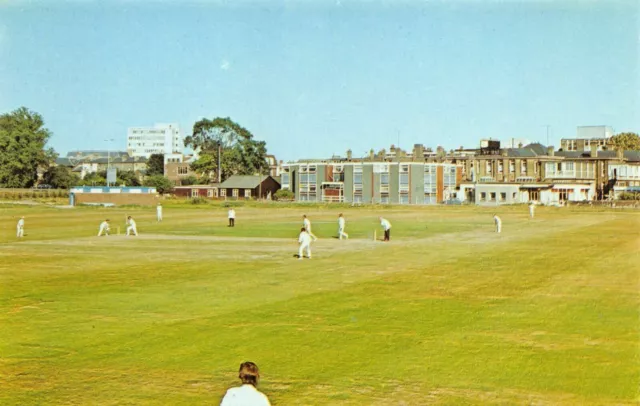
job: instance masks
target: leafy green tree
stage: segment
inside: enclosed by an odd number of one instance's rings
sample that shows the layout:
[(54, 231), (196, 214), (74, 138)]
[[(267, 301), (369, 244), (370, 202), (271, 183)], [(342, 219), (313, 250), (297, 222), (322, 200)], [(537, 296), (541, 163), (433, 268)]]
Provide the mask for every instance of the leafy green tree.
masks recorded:
[(170, 180), (166, 177), (159, 175), (155, 175), (146, 178), (144, 184), (146, 186), (155, 187), (159, 194), (164, 194), (172, 191), (173, 186)]
[(90, 173), (86, 174), (85, 176), (82, 180), (82, 185), (89, 186), (106, 186), (106, 172), (102, 170), (102, 173), (96, 173), (98, 172)]
[(610, 139), (614, 146), (614, 149), (619, 150), (640, 150), (640, 137), (638, 134), (631, 132), (626, 132), (615, 135)]
[(198, 184), (198, 179), (196, 176), (190, 175), (180, 180), (181, 184), (181, 185), (185, 186)]
[(193, 129), (193, 134), (185, 138), (185, 146), (191, 148), (199, 155), (199, 159), (192, 163), (191, 168), (202, 175), (216, 178), (218, 167), (218, 148), (221, 147), (222, 152), (220, 157), (221, 165), (221, 176), (223, 180), (234, 174), (249, 175), (264, 173), (268, 170), (266, 143), (254, 140), (253, 134), (229, 118), (217, 118), (210, 120), (205, 118), (195, 123)]
[(56, 155), (52, 148), (44, 149), (52, 134), (44, 125), (43, 117), (35, 112), (28, 110), (25, 106), (8, 113), (0, 115), (0, 187), (19, 188), (31, 187), (36, 182), (38, 167), (44, 166), (48, 167), (50, 162), (55, 160)]
[(141, 183), (136, 173), (131, 170), (126, 171), (117, 171), (117, 185), (134, 186), (141, 186)]
[(151, 154), (147, 162), (147, 166), (146, 175), (149, 176), (160, 175), (164, 176), (164, 154)]
[(80, 178), (75, 174), (73, 174), (69, 168), (62, 166), (51, 166), (43, 175), (43, 183), (48, 184), (55, 188), (60, 189), (68, 189), (71, 187), (76, 186), (81, 184)]

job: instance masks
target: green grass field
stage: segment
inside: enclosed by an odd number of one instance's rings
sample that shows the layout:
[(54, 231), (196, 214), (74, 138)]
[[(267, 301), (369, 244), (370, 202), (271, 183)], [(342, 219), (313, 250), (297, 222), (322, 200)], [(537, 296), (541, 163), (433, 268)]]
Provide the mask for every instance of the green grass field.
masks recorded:
[[(165, 206), (165, 222), (156, 224), (154, 208), (59, 208), (0, 205), (0, 405), (156, 404), (161, 405), (218, 404), (227, 389), (238, 384), (237, 367), (244, 360), (256, 361), (264, 375), (259, 387), (275, 405), (583, 404), (637, 404), (640, 369), (639, 282), (640, 212), (540, 207), (531, 221), (524, 206), (489, 209), (466, 207), (399, 208), (237, 207), (237, 227), (226, 228), (226, 209), (220, 206)], [(318, 240), (313, 246), (313, 260), (296, 260), (297, 236), (303, 212), (310, 216)], [(124, 214), (136, 217), (140, 236), (96, 238), (99, 222), (107, 216), (124, 233)], [(377, 218), (381, 213), (393, 223), (391, 243), (373, 242), (373, 230), (381, 234)], [(350, 241), (340, 241), (335, 238), (338, 211), (345, 213)], [(17, 242), (14, 225), (20, 215), (26, 216), (26, 238)], [(493, 232), (493, 209), (502, 216), (503, 234)]]

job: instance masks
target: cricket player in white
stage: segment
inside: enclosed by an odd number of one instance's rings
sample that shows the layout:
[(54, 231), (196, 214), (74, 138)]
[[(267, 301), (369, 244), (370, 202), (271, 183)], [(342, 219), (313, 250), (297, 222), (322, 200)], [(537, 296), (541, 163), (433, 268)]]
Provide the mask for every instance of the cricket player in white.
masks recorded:
[(390, 232), (391, 226), (390, 222), (382, 217), (379, 217), (379, 219), (384, 230), (384, 237), (383, 241), (390, 241)]
[(104, 233), (105, 236), (108, 236), (110, 231), (109, 223), (109, 219), (107, 219), (101, 223), (100, 226), (98, 236), (99, 238)]
[(311, 251), (310, 247), (311, 241), (311, 236), (307, 232), (304, 227), (303, 227), (300, 232), (298, 241), (300, 245), (299, 248), (298, 258), (301, 260), (303, 259), (303, 251), (307, 250), (306, 251), (307, 256), (310, 260), (311, 258)]
[(235, 222), (236, 214), (234, 209), (232, 208), (230, 208), (228, 212), (228, 219), (229, 223), (228, 227), (233, 227), (235, 226)]
[(528, 207), (529, 209), (529, 216), (532, 220), (534, 218), (535, 210), (535, 204), (532, 202), (531, 201)]
[(497, 233), (501, 233), (502, 222), (500, 218), (496, 213), (493, 218), (494, 218), (495, 225), (496, 227), (496, 231)]
[(18, 238), (22, 238), (24, 235), (24, 230), (25, 218), (23, 215), (19, 220), (17, 224), (17, 236)]
[(309, 219), (308, 219), (306, 215), (303, 215), (303, 225), (305, 230), (313, 240), (314, 241), (318, 240), (317, 239), (317, 237), (312, 233), (311, 228), (311, 223)]
[(163, 220), (163, 209), (161, 204), (159, 203), (158, 202), (157, 209), (157, 221), (160, 222)]
[(128, 216), (128, 225), (125, 236), (126, 235), (127, 236), (131, 235), (131, 233), (136, 236), (138, 235), (137, 232), (136, 224), (132, 217), (130, 216)]
[(347, 239), (349, 238), (348, 234), (344, 232), (345, 226), (345, 220), (342, 213), (340, 213), (338, 219), (338, 223), (339, 227), (338, 229), (339, 239), (341, 240), (343, 236)]

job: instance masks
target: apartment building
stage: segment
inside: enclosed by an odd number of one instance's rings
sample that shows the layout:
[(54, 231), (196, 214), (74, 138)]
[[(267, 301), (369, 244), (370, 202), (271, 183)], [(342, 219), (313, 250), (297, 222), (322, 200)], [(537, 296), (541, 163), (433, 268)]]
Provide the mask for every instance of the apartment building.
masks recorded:
[(310, 202), (335, 202), (395, 204), (436, 204), (454, 198), (457, 186), (461, 178), (461, 170), (455, 165), (446, 163), (374, 160), (373, 155), (370, 160), (359, 159), (303, 160), (292, 163), (283, 164), (281, 174), (281, 187), (295, 192), (295, 201)]
[(611, 139), (614, 134), (613, 129), (609, 126), (579, 126), (577, 129), (575, 138), (565, 138), (561, 139), (561, 151), (574, 151), (589, 152), (594, 145), (598, 151), (612, 149), (613, 145)]
[(130, 156), (137, 157), (144, 157), (148, 158), (153, 154), (163, 154), (167, 155), (174, 154), (181, 154), (184, 148), (183, 137), (178, 124), (156, 124), (152, 127), (132, 127), (128, 129), (127, 140), (127, 151)]

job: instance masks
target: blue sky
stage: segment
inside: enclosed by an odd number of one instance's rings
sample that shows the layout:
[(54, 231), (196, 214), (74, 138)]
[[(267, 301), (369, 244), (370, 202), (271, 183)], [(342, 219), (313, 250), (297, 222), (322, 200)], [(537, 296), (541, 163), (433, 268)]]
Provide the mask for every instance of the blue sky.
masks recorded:
[(350, 147), (356, 156), (394, 144), (409, 149), (414, 143), (451, 148), (477, 146), (480, 138), (506, 139), (518, 136), (545, 143), (548, 124), (551, 143), (557, 146), (560, 138), (575, 136), (577, 125), (611, 125), (616, 132), (640, 131), (639, 72), (640, 7), (636, 1), (521, 1), (420, 2), (416, 1), (239, 1), (204, 2), (64, 1), (0, 1), (0, 113), (24, 106), (41, 113), (54, 136), (49, 144), (62, 154), (75, 149), (106, 149), (106, 138), (114, 138), (113, 148), (125, 149), (127, 127), (152, 125), (157, 122), (178, 122), (187, 134), (197, 119), (229, 116), (267, 143), (268, 150), (282, 160), (343, 154)]

